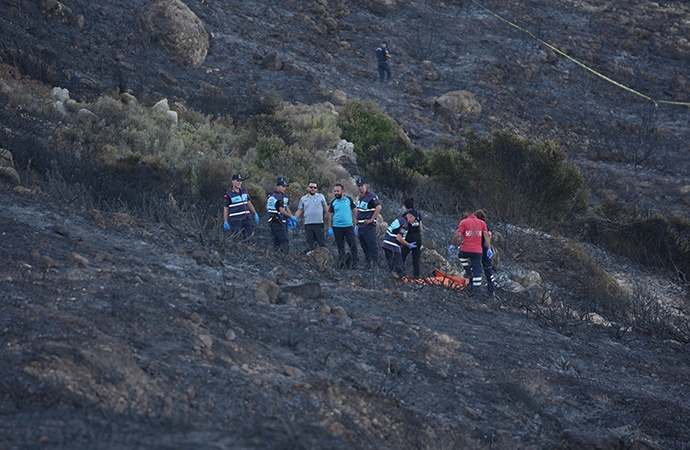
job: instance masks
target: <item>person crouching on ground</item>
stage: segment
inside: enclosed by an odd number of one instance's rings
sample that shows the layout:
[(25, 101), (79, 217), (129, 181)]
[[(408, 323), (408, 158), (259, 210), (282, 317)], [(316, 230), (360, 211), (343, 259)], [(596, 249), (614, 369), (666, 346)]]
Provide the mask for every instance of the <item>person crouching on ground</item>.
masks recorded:
[(388, 260), (391, 276), (399, 278), (403, 276), (403, 262), (401, 254), (401, 248), (413, 249), (417, 246), (417, 242), (409, 242), (406, 238), (409, 225), (413, 223), (417, 220), (419, 215), (416, 210), (409, 210), (401, 217), (391, 223), (386, 232), (381, 246), (384, 250), (387, 261)]

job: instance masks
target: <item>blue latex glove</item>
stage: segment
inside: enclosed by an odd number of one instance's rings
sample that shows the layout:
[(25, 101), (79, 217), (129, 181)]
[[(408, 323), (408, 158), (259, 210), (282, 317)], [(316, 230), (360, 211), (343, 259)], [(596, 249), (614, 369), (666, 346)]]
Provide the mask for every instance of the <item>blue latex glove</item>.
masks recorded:
[(358, 236), (359, 227), (357, 226), (354, 227), (354, 232), (355, 236)]
[(290, 218), (289, 218), (287, 222), (287, 226), (288, 230), (292, 230), (296, 228), (297, 224), (296, 218), (294, 221), (294, 216)]
[(257, 213), (255, 214), (254, 215), (254, 219), (257, 225), (260, 223), (260, 219), (258, 213)]
[(228, 222), (224, 222), (223, 226), (224, 230), (228, 231), (229, 229), (230, 231), (230, 226)]
[(415, 242), (411, 242), (409, 245), (409, 249), (413, 249), (417, 247), (417, 243)]
[(491, 259), (493, 257), (494, 253), (492, 249), (490, 248), (489, 248), (486, 253), (488, 259)]
[(333, 236), (334, 234), (333, 230), (330, 226), (327, 231), (328, 235), (329, 236)]
[(448, 253), (449, 255), (453, 255), (456, 252), (457, 248), (456, 246), (452, 245), (450, 245), (448, 249)]

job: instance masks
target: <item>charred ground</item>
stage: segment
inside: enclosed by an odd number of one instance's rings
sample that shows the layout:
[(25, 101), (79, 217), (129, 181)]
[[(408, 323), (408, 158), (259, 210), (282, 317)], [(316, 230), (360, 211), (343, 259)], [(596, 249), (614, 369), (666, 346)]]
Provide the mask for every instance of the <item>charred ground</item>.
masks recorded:
[(495, 300), (427, 286), (414, 289), (373, 274), (354, 271), (328, 272), (307, 258), (279, 257), (267, 249), (263, 237), (251, 245), (230, 243), (213, 251), (159, 227), (119, 214), (70, 210), (43, 197), (29, 198), (6, 192), (1, 198), (2, 349), (1, 444), (4, 448), (194, 448), (214, 446), (221, 448), (684, 448), (690, 432), (683, 419), (688, 413), (688, 346), (635, 331), (626, 332), (573, 319), (558, 330), (549, 322), (526, 313), (527, 297), (502, 291)]

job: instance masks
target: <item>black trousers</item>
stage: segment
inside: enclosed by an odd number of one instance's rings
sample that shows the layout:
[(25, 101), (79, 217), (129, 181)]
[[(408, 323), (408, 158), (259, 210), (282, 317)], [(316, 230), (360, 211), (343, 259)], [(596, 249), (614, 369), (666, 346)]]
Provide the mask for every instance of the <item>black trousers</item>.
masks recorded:
[(420, 278), (420, 267), (421, 245), (422, 245), (421, 238), (421, 233), (417, 232), (416, 235), (409, 231), (405, 239), (409, 242), (416, 242), (417, 246), (413, 249), (410, 250), (408, 247), (402, 247), (401, 251), (402, 255), (403, 266), (407, 258), (410, 253), (412, 254), (412, 258), (413, 274), (414, 278)]
[(324, 234), (324, 223), (319, 223), (317, 224), (305, 224), (305, 230), (306, 238), (309, 249), (312, 250), (317, 247), (326, 247), (326, 244)]
[(353, 265), (356, 265), (358, 260), (358, 254), (356, 238), (354, 231), (354, 227), (332, 227), (336, 244), (340, 258), (343, 259), (346, 257), (345, 248), (345, 240), (349, 248), (349, 252), (351, 253)]

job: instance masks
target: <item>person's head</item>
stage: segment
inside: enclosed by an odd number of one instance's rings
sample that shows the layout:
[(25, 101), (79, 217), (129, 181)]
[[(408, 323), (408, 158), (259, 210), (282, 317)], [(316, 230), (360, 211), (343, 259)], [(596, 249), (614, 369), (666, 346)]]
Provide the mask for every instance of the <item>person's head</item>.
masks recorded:
[(317, 184), (315, 181), (309, 181), (308, 184), (308, 194), (311, 195), (315, 195), (317, 192), (318, 185)]
[(287, 181), (284, 177), (278, 177), (278, 178), (276, 182), (276, 190), (279, 192), (284, 193), (289, 185)]
[(406, 198), (403, 200), (403, 204), (406, 210), (409, 210), (414, 209), (414, 200), (411, 196), (410, 198)]
[(356, 182), (356, 184), (360, 193), (364, 194), (367, 190), (367, 186), (365, 181), (361, 178), (359, 178)]
[(338, 183), (334, 185), (333, 191), (335, 198), (340, 199), (343, 197), (343, 191), (344, 189), (342, 184)]
[(414, 223), (419, 217), (418, 213), (415, 209), (411, 209), (407, 211), (406, 210), (405, 217), (408, 223)]
[(474, 209), (471, 205), (467, 205), (463, 208), (463, 212), (465, 217), (469, 217), (473, 215), (474, 213)]
[(486, 221), (486, 213), (481, 209), (479, 209), (475, 211), (474, 214), (477, 218), (483, 221)]
[(381, 43), (381, 47), (385, 48), (387, 47), (387, 43), (386, 41), (382, 41)]
[(241, 175), (236, 173), (232, 175), (232, 184), (234, 188), (237, 188), (241, 186), (243, 179)]

